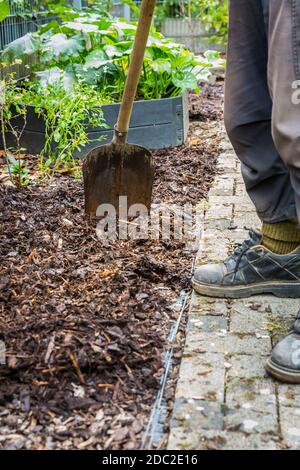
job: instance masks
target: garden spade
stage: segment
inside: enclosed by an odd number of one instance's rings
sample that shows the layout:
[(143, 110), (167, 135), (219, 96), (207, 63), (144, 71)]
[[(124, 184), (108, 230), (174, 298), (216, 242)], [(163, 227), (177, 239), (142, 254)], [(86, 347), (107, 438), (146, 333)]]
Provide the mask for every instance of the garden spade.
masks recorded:
[(140, 14), (129, 68), (117, 122), (115, 126), (113, 139), (109, 144), (98, 147), (89, 152), (84, 161), (83, 166), (84, 191), (85, 195), (85, 212), (91, 216), (96, 216), (97, 208), (103, 204), (111, 204), (119, 214), (119, 206), (120, 196), (127, 196), (127, 206), (129, 207), (135, 204), (142, 204), (150, 210), (154, 170), (152, 156), (149, 150), (140, 146), (127, 143), (127, 135), (134, 101), (143, 63), (144, 55), (153, 15), (156, 0), (142, 0)]

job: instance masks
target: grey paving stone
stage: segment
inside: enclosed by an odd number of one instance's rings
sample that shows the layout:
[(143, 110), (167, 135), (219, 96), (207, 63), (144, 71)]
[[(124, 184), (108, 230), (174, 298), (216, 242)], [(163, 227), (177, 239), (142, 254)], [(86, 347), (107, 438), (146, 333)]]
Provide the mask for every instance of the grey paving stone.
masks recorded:
[(215, 180), (215, 181), (213, 188), (209, 191), (209, 196), (213, 195), (218, 196), (232, 196), (234, 193), (234, 178), (235, 177), (226, 175), (225, 177), (223, 176), (218, 176)]
[(182, 426), (177, 427), (173, 426), (170, 433), (168, 443), (168, 447), (167, 445), (168, 450), (200, 450), (200, 437), (198, 433), (199, 432), (191, 431)]
[(269, 338), (263, 338), (257, 339), (254, 335), (240, 334), (242, 335), (229, 333), (224, 328), (211, 332), (205, 332), (200, 330), (196, 331), (194, 330), (189, 334), (188, 341), (185, 346), (184, 354), (186, 353), (190, 355), (199, 355), (205, 353), (221, 353), (227, 356), (241, 355), (248, 356), (248, 362), (250, 357), (256, 354), (260, 354), (264, 357), (269, 356), (271, 349), (271, 342)]
[(199, 316), (190, 316), (187, 328), (188, 333), (197, 333), (201, 331), (205, 333), (214, 333), (220, 331), (222, 332), (227, 330), (228, 324), (226, 317), (222, 316), (206, 315), (208, 316), (201, 316), (199, 319)]
[(227, 258), (229, 249), (229, 241), (225, 239), (220, 239), (217, 245), (212, 243), (212, 240), (207, 238), (201, 242), (201, 246), (199, 249), (197, 258), (196, 263), (197, 266), (203, 264), (210, 262), (211, 263), (216, 263), (223, 262)]
[(277, 414), (277, 410), (275, 385), (271, 380), (249, 377), (242, 379), (239, 377), (227, 381), (226, 390), (226, 406), (225, 429), (229, 430), (237, 430), (242, 431), (247, 434), (260, 433), (270, 433), (274, 434), (279, 433)]
[(225, 328), (223, 329), (219, 329), (215, 331), (211, 332), (197, 331), (193, 330), (189, 335), (189, 340), (187, 344), (186, 342), (184, 353), (191, 355), (198, 355), (206, 353), (210, 353), (214, 354), (217, 353), (226, 354), (228, 349), (226, 339), (227, 333)]
[(242, 209), (243, 205), (247, 205), (247, 209), (249, 206), (253, 212), (254, 208), (254, 207), (252, 202), (247, 194), (246, 193), (243, 197), (239, 195), (237, 196), (218, 196), (210, 195), (204, 206), (206, 210), (215, 204), (224, 204), (224, 206), (226, 206), (238, 204), (239, 207), (241, 207), (241, 211), (245, 211)]
[(233, 225), (240, 229), (242, 229), (245, 227), (255, 229), (259, 229), (261, 226), (261, 222), (256, 213), (254, 212), (241, 212), (237, 210), (237, 206), (235, 206), (235, 212), (233, 220)]
[(240, 181), (236, 180), (238, 182), (235, 184), (234, 195), (238, 195), (245, 196), (247, 195), (247, 193), (243, 180), (241, 179)]
[(190, 355), (186, 350), (182, 360), (179, 380), (177, 385), (176, 398), (194, 399), (217, 402), (223, 402), (224, 394), (224, 383), (225, 373), (224, 356), (221, 354), (213, 354), (205, 353), (194, 355)]
[(278, 443), (279, 439), (268, 433), (257, 434), (255, 433), (250, 435), (239, 432), (225, 432), (224, 434), (226, 441), (221, 450), (278, 450)]
[[(256, 354), (261, 354), (262, 357), (269, 356), (271, 349), (271, 343), (270, 339), (265, 337), (258, 339), (253, 335), (249, 335), (244, 333), (238, 334), (229, 333), (225, 339), (225, 354), (230, 355), (239, 355), (252, 356), (252, 357)], [(248, 361), (250, 360), (248, 356)]]
[(275, 434), (279, 432), (276, 414), (274, 412), (269, 414), (266, 410), (258, 411), (239, 409), (229, 409), (228, 414), (225, 419), (225, 430), (232, 431), (240, 431), (245, 433), (249, 435), (265, 433)]
[[(235, 192), (241, 195), (247, 194), (245, 190), (245, 186), (243, 177), (241, 171), (241, 166), (239, 162), (238, 161), (237, 167), (237, 171), (235, 175), (236, 186), (237, 185), (241, 185), (240, 186)], [(240, 192), (239, 190), (240, 188)]]
[(231, 366), (228, 371), (227, 382), (230, 387), (230, 382), (240, 379), (251, 381), (258, 379), (264, 378), (267, 376), (264, 365), (265, 365), (265, 360), (264, 355), (261, 350), (259, 344), (257, 344), (257, 350), (256, 354), (244, 354), (235, 355), (231, 356), (228, 361)]
[(210, 220), (214, 220), (223, 219), (231, 220), (231, 219), (233, 212), (233, 206), (231, 205), (225, 205), (220, 203), (218, 204), (211, 204), (208, 210), (206, 211), (205, 218), (206, 221)]
[(209, 219), (205, 221), (205, 228), (215, 229), (222, 230), (230, 228), (232, 225), (231, 217), (230, 219), (221, 218), (223, 219)]
[(278, 450), (278, 438), (268, 434), (256, 434), (250, 435), (239, 432), (217, 431), (206, 431), (198, 430), (198, 432), (190, 432), (181, 428), (174, 428), (170, 438), (168, 448), (171, 450), (250, 450)]
[(219, 155), (218, 160), (219, 165), (223, 170), (224, 171), (228, 168), (232, 168), (236, 171), (238, 164), (235, 156), (230, 149), (229, 151), (225, 151)]
[(201, 429), (206, 430), (222, 430), (224, 425), (223, 403), (210, 400), (200, 400), (191, 398), (187, 400), (179, 399), (175, 400), (172, 424), (175, 427), (183, 426), (190, 431), (196, 431), (201, 422)]
[(226, 405), (230, 408), (234, 408), (244, 410), (250, 413), (251, 412), (261, 413), (266, 412), (276, 414), (276, 387), (274, 382), (269, 378), (239, 378), (228, 380), (226, 388)]
[(300, 305), (299, 299), (282, 299), (274, 297), (269, 296), (265, 298), (265, 302), (268, 303), (271, 316), (277, 319), (286, 319), (289, 321), (293, 321), (299, 308), (299, 303)]
[(214, 242), (217, 247), (221, 243), (226, 240), (229, 246), (233, 246), (233, 244), (243, 242), (248, 236), (248, 231), (243, 228), (237, 229), (225, 229), (221, 231), (212, 229), (206, 227), (203, 233), (203, 238), (205, 242), (209, 241), (212, 245)]
[(228, 151), (226, 150), (232, 151), (232, 146), (229, 140), (227, 139), (223, 139), (225, 140), (220, 143), (220, 149), (224, 151)]
[(264, 338), (264, 337), (269, 338), (268, 325), (269, 318), (269, 314), (266, 310), (261, 308), (262, 304), (259, 302), (252, 301), (247, 304), (243, 301), (237, 301), (232, 304), (230, 319), (230, 331), (236, 333), (247, 333), (251, 334), (256, 335), (257, 339)]
[(216, 299), (208, 297), (204, 297), (197, 294), (194, 291), (192, 294), (190, 309), (190, 318), (195, 317), (206, 315), (215, 316), (213, 315), (219, 316), (226, 315), (228, 308), (228, 301), (221, 299)]
[[(295, 408), (299, 410), (300, 408), (300, 386), (290, 385), (289, 385), (278, 383), (277, 385), (278, 399), (280, 406), (285, 407)], [(298, 411), (297, 414), (299, 415)]]
[[(267, 375), (264, 365), (273, 345), (285, 332), (293, 320), (299, 305), (299, 299), (281, 299), (271, 296), (257, 296), (241, 300), (228, 300), (205, 297), (192, 293), (186, 340), (179, 376), (168, 448), (182, 450), (186, 449), (263, 450), (286, 449), (300, 449), (300, 386), (286, 385), (275, 382)], [(255, 228), (261, 225), (245, 189), (239, 166), (229, 143), (226, 139), (222, 144), (223, 152), (220, 156), (219, 163), (226, 173), (217, 177), (206, 202), (201, 203), (205, 218), (195, 265), (207, 262), (222, 262), (233, 248), (235, 243), (240, 243), (249, 235), (244, 227)]]
[(288, 447), (295, 449), (300, 449), (300, 408), (288, 407), (280, 406), (280, 415), (281, 433), (284, 440)]
[(223, 206), (226, 211), (229, 207), (232, 211), (236, 212), (235, 204), (236, 206), (238, 203), (239, 209), (243, 212), (253, 212), (253, 205), (249, 199), (248, 197), (243, 198), (239, 198), (236, 196), (210, 196), (209, 200), (205, 206), (205, 210), (206, 212), (211, 209), (213, 210), (214, 205), (218, 205), (222, 203), (223, 200)]

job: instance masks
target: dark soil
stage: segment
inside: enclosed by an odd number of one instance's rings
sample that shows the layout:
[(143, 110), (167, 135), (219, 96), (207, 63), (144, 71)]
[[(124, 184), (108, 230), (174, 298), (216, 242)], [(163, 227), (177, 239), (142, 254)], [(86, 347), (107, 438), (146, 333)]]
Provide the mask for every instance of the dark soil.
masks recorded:
[(201, 93), (197, 94), (191, 92), (189, 96), (189, 115), (191, 121), (204, 121), (221, 120), (223, 117), (223, 92), (224, 84), (223, 80), (219, 80), (214, 86), (204, 83), (200, 83)]
[[(0, 448), (54, 449), (59, 448), (138, 449), (157, 392), (162, 370), (162, 355), (167, 346), (167, 337), (178, 312), (173, 306), (181, 290), (190, 290), (190, 273), (194, 254), (186, 251), (184, 241), (102, 241), (97, 238), (94, 225), (89, 225), (84, 216), (82, 182), (69, 175), (57, 175), (46, 183), (36, 180), (28, 187), (21, 190), (1, 188), (0, 214), (1, 220), (0, 243), (1, 266), (0, 285), (0, 337), (6, 344), (7, 364), (0, 366)], [(205, 197), (215, 175), (218, 150), (218, 142), (155, 151), (156, 176), (154, 190), (154, 202), (179, 203), (196, 202)], [(220, 92), (218, 88), (201, 97), (203, 114), (207, 103), (207, 116)], [(28, 165), (34, 173), (35, 160), (28, 156)]]

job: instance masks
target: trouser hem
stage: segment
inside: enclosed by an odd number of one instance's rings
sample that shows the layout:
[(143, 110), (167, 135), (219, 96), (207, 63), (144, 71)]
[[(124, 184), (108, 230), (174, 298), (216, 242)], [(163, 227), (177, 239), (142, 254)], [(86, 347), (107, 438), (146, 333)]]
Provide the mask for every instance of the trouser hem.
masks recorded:
[(285, 221), (295, 217), (297, 217), (296, 206), (294, 205), (289, 205), (289, 207), (279, 213), (274, 214), (274, 213), (270, 214), (268, 211), (262, 212), (257, 212), (258, 217), (264, 222), (269, 223), (275, 223)]

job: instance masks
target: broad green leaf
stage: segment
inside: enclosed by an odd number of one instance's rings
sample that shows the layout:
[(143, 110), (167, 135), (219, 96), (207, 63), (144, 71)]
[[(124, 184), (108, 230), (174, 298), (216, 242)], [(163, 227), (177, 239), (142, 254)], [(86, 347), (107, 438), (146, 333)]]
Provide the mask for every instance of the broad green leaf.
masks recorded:
[(147, 46), (152, 46), (152, 45), (157, 47), (160, 48), (162, 47), (165, 51), (183, 50), (183, 47), (177, 43), (171, 42), (173, 41), (162, 38), (164, 39), (157, 38), (159, 37), (150, 36), (148, 39), (147, 44)]
[(209, 50), (204, 53), (204, 57), (210, 60), (219, 59), (220, 59), (220, 53), (217, 51), (213, 50)]
[(54, 34), (60, 30), (61, 26), (55, 19), (44, 25), (41, 25), (38, 32), (40, 36), (40, 37), (45, 38), (49, 37)]
[(8, 45), (3, 51), (1, 55), (1, 60), (5, 62), (12, 63), (16, 59), (20, 59), (24, 56), (30, 55), (38, 51), (40, 44), (40, 38), (32, 33), (29, 33), (24, 36), (15, 40)]
[(113, 21), (112, 26), (112, 27), (117, 28), (123, 31), (136, 31), (137, 27), (135, 24), (129, 23), (124, 20), (120, 19), (118, 20)]
[(88, 33), (98, 32), (99, 30), (98, 26), (94, 24), (83, 23), (71, 22), (65, 22), (64, 24), (63, 22), (63, 27), (67, 28), (74, 31), (78, 31)]
[(103, 65), (96, 69), (94, 68), (87, 68), (83, 66), (85, 65), (79, 64), (72, 64), (67, 67), (67, 72), (75, 74), (77, 80), (83, 80), (86, 84), (91, 85), (98, 85), (103, 83), (103, 80), (109, 76), (113, 77), (120, 72), (112, 62), (108, 62), (104, 65)]
[(97, 85), (97, 83), (101, 82), (102, 78), (102, 74), (99, 73), (99, 70), (91, 68), (87, 69), (84, 69), (82, 64), (69, 64), (66, 69), (67, 72), (74, 75), (75, 76), (77, 80), (83, 80), (86, 84), (91, 85)]
[(137, 26), (133, 24), (128, 23), (120, 19), (115, 21), (114, 21), (110, 28), (111, 29), (115, 30), (118, 34), (119, 40), (123, 40), (125, 36), (129, 35), (130, 37), (134, 36)]
[(212, 75), (209, 69), (210, 68), (204, 67), (204, 68), (199, 65), (198, 65), (193, 69), (192, 73), (196, 76), (198, 81), (209, 81), (209, 79), (211, 76)]
[(3, 21), (10, 13), (10, 8), (8, 2), (8, 0), (0, 0), (0, 21)]
[(115, 48), (116, 47), (124, 53), (122, 54), (128, 54), (128, 50), (129, 51), (130, 51), (129, 53), (131, 53), (133, 46), (133, 41), (129, 40), (130, 41), (125, 41), (114, 43)]
[(56, 83), (61, 82), (67, 91), (71, 90), (75, 80), (72, 74), (57, 67), (54, 67), (49, 69), (35, 73), (37, 79), (42, 87), (45, 88), (49, 85), (52, 85)]
[(152, 68), (155, 72), (160, 73), (165, 73), (163, 72), (171, 73), (171, 69), (172, 69), (170, 61), (163, 59), (157, 59), (156, 61), (152, 63)]
[(83, 17), (76, 18), (75, 22), (87, 24), (95, 25), (97, 26), (99, 30), (104, 30), (109, 28), (113, 22), (99, 16), (93, 15), (86, 16), (86, 15)]
[(173, 56), (172, 61), (172, 68), (175, 69), (182, 69), (187, 67), (188, 66), (194, 66), (195, 64), (194, 56), (188, 51), (184, 50), (181, 50), (181, 51)]
[(172, 80), (175, 86), (179, 88), (183, 91), (188, 90), (193, 90), (197, 88), (198, 84), (197, 79), (193, 73), (189, 72), (187, 72), (177, 71), (174, 75)]
[(124, 54), (124, 52), (119, 49), (119, 48), (114, 45), (105, 45), (103, 49), (109, 58), (115, 58), (122, 57)]
[(50, 61), (54, 59), (59, 59), (65, 61), (69, 58), (74, 58), (79, 56), (81, 52), (85, 51), (85, 42), (82, 36), (75, 36), (69, 39), (64, 33), (57, 33), (50, 38), (47, 42), (42, 45), (41, 50), (43, 57), (43, 61)]
[(101, 66), (105, 65), (110, 62), (106, 53), (103, 49), (96, 49), (87, 55), (83, 68), (86, 70), (90, 68), (98, 68)]
[(106, 53), (109, 58), (119, 58), (124, 57), (131, 54), (132, 52), (133, 46), (133, 42), (131, 41), (124, 41), (116, 43), (110, 44), (105, 45), (103, 49), (104, 49)]

